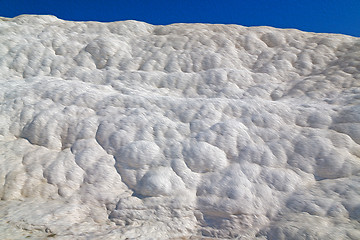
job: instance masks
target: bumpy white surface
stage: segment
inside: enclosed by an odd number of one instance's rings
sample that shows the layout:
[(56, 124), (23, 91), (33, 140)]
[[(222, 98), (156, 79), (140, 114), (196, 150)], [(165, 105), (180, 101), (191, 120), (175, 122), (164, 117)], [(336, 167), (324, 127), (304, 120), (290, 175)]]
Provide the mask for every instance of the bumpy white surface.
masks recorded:
[(107, 23), (62, 21), (52, 16), (20, 16), (13, 19), (0, 18), (0, 29), (0, 220), (1, 238), (28, 238), (53, 237), (60, 239), (156, 239), (210, 237), (218, 238), (267, 239), (360, 239), (360, 39), (341, 35), (317, 34), (263, 27), (249, 28), (232, 25), (176, 24), (168, 26), (156, 26), (134, 21)]

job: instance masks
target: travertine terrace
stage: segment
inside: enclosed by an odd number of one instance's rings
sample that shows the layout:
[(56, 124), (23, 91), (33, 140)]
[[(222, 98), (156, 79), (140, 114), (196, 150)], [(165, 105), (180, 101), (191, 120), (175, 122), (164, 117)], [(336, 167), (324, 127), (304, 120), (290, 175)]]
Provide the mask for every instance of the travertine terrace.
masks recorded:
[(64, 21), (52, 16), (24, 16), (0, 19), (0, 234), (1, 238), (114, 239), (194, 239), (203, 237), (231, 239), (360, 239), (360, 39), (343, 35), (306, 33), (297, 30), (262, 27), (250, 28), (234, 25), (178, 24), (159, 26), (133, 21), (105, 23)]

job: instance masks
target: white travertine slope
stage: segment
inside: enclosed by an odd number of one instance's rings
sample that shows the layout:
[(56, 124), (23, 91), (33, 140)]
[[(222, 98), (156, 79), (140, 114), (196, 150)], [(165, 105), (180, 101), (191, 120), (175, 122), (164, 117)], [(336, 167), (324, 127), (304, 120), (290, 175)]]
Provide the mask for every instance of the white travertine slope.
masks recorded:
[(167, 26), (156, 26), (134, 21), (108, 23), (63, 21), (52, 16), (23, 16), (11, 19), (0, 18), (0, 238), (28, 238), (53, 237), (60, 239), (160, 239), (205, 237), (255, 239), (360, 239), (360, 39), (342, 35), (306, 33), (296, 30), (282, 30), (265, 27), (249, 28), (233, 25), (176, 24)]

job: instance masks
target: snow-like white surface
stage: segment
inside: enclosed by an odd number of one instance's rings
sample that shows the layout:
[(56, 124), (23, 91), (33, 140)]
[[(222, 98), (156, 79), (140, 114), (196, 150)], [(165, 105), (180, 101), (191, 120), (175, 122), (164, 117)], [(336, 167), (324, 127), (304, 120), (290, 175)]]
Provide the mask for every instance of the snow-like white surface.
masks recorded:
[(318, 34), (264, 27), (249, 28), (233, 25), (176, 24), (168, 26), (156, 26), (134, 21), (106, 23), (62, 21), (52, 16), (20, 16), (13, 19), (0, 18), (0, 238), (15, 238), (47, 236), (62, 239), (159, 239), (198, 237), (257, 239), (360, 239), (360, 39), (341, 35)]

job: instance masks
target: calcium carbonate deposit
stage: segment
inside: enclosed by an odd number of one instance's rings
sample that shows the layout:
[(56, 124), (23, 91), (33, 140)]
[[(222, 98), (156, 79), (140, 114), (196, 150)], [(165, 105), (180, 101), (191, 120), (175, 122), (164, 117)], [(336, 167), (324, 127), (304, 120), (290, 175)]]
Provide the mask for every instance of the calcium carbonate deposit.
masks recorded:
[(179, 24), (159, 26), (133, 21), (105, 23), (64, 21), (52, 16), (24, 16), (0, 20), (0, 239), (200, 239), (215, 238), (222, 239), (360, 239), (360, 39), (343, 35), (307, 33), (296, 30), (283, 30), (266, 27), (245, 27), (234, 25)]

